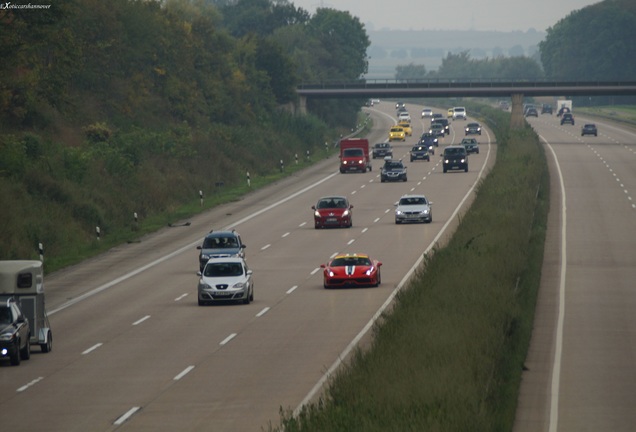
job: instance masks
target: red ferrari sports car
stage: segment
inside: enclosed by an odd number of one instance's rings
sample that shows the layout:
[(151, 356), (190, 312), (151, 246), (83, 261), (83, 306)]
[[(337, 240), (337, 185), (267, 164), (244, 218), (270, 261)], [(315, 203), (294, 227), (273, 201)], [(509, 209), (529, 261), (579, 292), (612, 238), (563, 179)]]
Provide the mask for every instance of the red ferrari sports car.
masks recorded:
[(315, 227), (316, 229), (328, 227), (352, 227), (352, 207), (346, 197), (340, 196), (331, 196), (320, 198), (316, 205), (312, 207), (314, 214)]
[(343, 254), (335, 256), (328, 264), (320, 265), (324, 270), (324, 288), (341, 287), (378, 286), (381, 282), (381, 275), (380, 270), (381, 262), (371, 259), (367, 254)]

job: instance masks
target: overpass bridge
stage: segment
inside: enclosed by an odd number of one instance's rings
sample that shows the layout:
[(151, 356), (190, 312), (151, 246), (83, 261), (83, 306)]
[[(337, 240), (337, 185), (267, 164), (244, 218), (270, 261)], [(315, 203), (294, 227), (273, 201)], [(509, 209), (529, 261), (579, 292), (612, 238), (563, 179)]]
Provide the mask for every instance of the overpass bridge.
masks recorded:
[(523, 126), (523, 117), (522, 106), (524, 97), (545, 96), (615, 96), (636, 95), (636, 81), (558, 81), (494, 80), (477, 79), (465, 80), (387, 80), (361, 80), (341, 82), (303, 83), (296, 88), (300, 99), (300, 112), (306, 112), (306, 102), (308, 98), (426, 98), (461, 97), (478, 97), (511, 98), (512, 104), (511, 127)]

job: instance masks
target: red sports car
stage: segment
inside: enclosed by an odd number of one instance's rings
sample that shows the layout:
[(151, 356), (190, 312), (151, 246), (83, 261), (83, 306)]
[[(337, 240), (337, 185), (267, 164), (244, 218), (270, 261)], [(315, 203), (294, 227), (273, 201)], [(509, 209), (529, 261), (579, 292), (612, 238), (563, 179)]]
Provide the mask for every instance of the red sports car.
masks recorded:
[(381, 278), (380, 267), (382, 263), (376, 260), (371, 259), (368, 255), (362, 254), (343, 254), (335, 256), (328, 264), (320, 265), (324, 270), (324, 288), (341, 287), (378, 286), (381, 282)]
[(352, 207), (346, 197), (340, 196), (322, 197), (316, 205), (312, 207), (314, 214), (315, 227), (316, 229), (328, 227), (352, 227)]

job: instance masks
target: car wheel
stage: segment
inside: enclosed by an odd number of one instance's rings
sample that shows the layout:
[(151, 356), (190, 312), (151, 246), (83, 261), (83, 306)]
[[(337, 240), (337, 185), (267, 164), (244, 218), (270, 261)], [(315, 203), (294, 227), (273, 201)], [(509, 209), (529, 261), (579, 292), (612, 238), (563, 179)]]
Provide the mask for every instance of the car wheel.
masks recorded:
[(397, 219), (395, 219), (395, 224), (400, 224), (401, 222)]
[(30, 349), (30, 335), (25, 346), (20, 352), (20, 356), (22, 360), (26, 360), (30, 359), (30, 354), (31, 356)]
[(468, 172), (468, 167), (466, 166), (464, 170), (466, 172)]
[(407, 177), (405, 176), (403, 180), (403, 182), (407, 182)]
[(381, 272), (378, 270), (375, 286), (377, 287), (378, 286), (381, 284)]
[(250, 301), (254, 301), (254, 295), (253, 286), (250, 294)]
[(20, 365), (21, 358), (20, 355), (19, 344), (19, 340), (16, 340), (16, 344), (15, 349), (11, 352), (10, 357), (10, 364), (14, 366), (16, 366)]
[(244, 300), (243, 298), (243, 304), (247, 304), (246, 305), (250, 304), (250, 294), (248, 293), (245, 298)]
[(443, 170), (443, 173), (446, 173), (447, 171), (447, 170), (445, 167)]
[(200, 299), (198, 299), (198, 304), (199, 306), (203, 306), (206, 305), (206, 302)]
[(48, 352), (52, 351), (52, 333), (48, 330), (47, 335), (46, 343), (40, 344), (41, 351), (44, 353), (48, 353)]

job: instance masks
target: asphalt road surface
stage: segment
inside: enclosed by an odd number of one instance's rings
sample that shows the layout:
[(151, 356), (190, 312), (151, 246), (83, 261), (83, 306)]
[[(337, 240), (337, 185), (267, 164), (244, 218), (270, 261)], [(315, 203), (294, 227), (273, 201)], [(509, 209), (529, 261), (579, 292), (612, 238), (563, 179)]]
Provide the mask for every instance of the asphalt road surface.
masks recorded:
[[(440, 153), (443, 146), (462, 140), (464, 121), (457, 121), (430, 161), (408, 162), (408, 151), (429, 121), (419, 119), (420, 108), (412, 106), (414, 133), (405, 143), (393, 143), (395, 157), (403, 157), (408, 167), (408, 182), (380, 183), (380, 160), (374, 161), (373, 171), (363, 174), (338, 174), (338, 159), (334, 156), (277, 184), (146, 237), (137, 243), (123, 245), (74, 267), (47, 276), (45, 283), (48, 309), (54, 337), (53, 352), (44, 355), (35, 348), (31, 358), (17, 367), (0, 364), (0, 422), (3, 430), (92, 431), (122, 430), (141, 431), (181, 430), (188, 431), (256, 431), (279, 423), (279, 410), (294, 411), (307, 401), (316, 399), (330, 372), (338, 366), (359, 340), (364, 340), (376, 315), (389, 304), (396, 291), (434, 242), (444, 242), (470, 201), (476, 184), (494, 161), (495, 145), (487, 131), (480, 138), (481, 154), (470, 156), (470, 171), (442, 173)], [(254, 272), (255, 300), (249, 305), (198, 306), (196, 297), (198, 254), (196, 247), (208, 231), (235, 227), (246, 244), (246, 259)], [(320, 266), (337, 252), (362, 252), (382, 261), (382, 284), (376, 288), (324, 290)], [(347, 195), (353, 205), (353, 228), (314, 230), (312, 205), (323, 195)], [(394, 225), (394, 203), (405, 193), (423, 193), (434, 203), (432, 224)], [(370, 143), (386, 141), (389, 127), (396, 122), (394, 104), (385, 101), (369, 110), (375, 120)]]
[(596, 119), (599, 136), (580, 136), (581, 127), (587, 119), (576, 115), (576, 126), (560, 125), (556, 116), (545, 116), (528, 119), (544, 141), (550, 166), (552, 199), (544, 265), (533, 336), (522, 383), (514, 431), (519, 432), (635, 431), (636, 427), (636, 146), (636, 130)]

